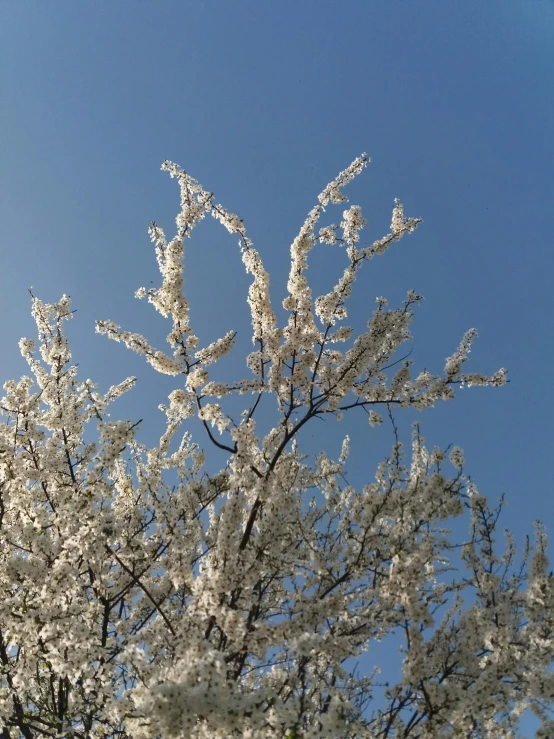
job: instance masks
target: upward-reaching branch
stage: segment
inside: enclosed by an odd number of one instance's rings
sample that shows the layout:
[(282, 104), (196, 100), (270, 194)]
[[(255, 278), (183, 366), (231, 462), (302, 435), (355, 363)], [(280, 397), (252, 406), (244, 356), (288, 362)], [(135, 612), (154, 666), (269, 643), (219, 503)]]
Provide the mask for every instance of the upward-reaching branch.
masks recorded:
[[(322, 223), (331, 205), (347, 201), (343, 189), (370, 161), (363, 154), (324, 189), (292, 244), (285, 323), (279, 326), (269, 297), (269, 276), (240, 219), (215, 202), (214, 196), (177, 165), (165, 161), (163, 168), (179, 183), (181, 204), (175, 236), (169, 241), (156, 222), (149, 228), (162, 280), (160, 286), (137, 291), (171, 322), (167, 353), (157, 350), (142, 334), (127, 332), (111, 321), (98, 321), (97, 330), (142, 355), (156, 371), (178, 378), (165, 406), (166, 428), (154, 446), (138, 443), (138, 423), (110, 420), (108, 406), (135, 384), (132, 377), (101, 395), (91, 381), (79, 382), (63, 328), (72, 313), (68, 296), (51, 305), (32, 299), (40, 346), (23, 339), (19, 345), (33, 376), (6, 383), (0, 406), (7, 419), (0, 426), (0, 728), (4, 739), (40, 736), (117, 739), (228, 739), (248, 736), (263, 739), (382, 739), (462, 736), (483, 739), (514, 736), (518, 715), (529, 705), (542, 722), (543, 737), (554, 735), (549, 709), (553, 708), (554, 589), (541, 527), (519, 566), (512, 537), (502, 553), (496, 543), (499, 510), (490, 507), (466, 473), (463, 454), (458, 447), (428, 450), (416, 425), (409, 456), (390, 409), (422, 409), (451, 398), (459, 385), (504, 385), (504, 369), (490, 376), (464, 372), (476, 331), (467, 332), (441, 372), (411, 374), (416, 351), (402, 352), (420, 296), (412, 290), (396, 310), (382, 296), (360, 335), (343, 324), (360, 267), (415, 230), (421, 220), (405, 217), (401, 203), (395, 200), (389, 232), (368, 246), (360, 246), (365, 223), (360, 206), (347, 206), (338, 225)], [(210, 372), (234, 347), (236, 334), (226, 326), (218, 340), (204, 346), (193, 330), (183, 277), (184, 243), (208, 214), (237, 236), (243, 262), (252, 279), (248, 294), (255, 350), (247, 356), (248, 378), (224, 382), (210, 379)], [(363, 407), (372, 426), (379, 425), (378, 405), (390, 413), (394, 438), (393, 450), (361, 489), (349, 483), (350, 436), (345, 436), (337, 462), (323, 450), (313, 459), (301, 451), (306, 428), (313, 420)], [(403, 661), (396, 680), (383, 687), (375, 673), (348, 667), (375, 641), (401, 636)], [(313, 299), (308, 279), (308, 254), (321, 242), (345, 250), (346, 264), (332, 290)], [(228, 457), (219, 472), (186, 429), (192, 418), (198, 419), (211, 444)], [(257, 438), (263, 395), (274, 395), (278, 413), (265, 436)], [(468, 514), (469, 536), (456, 542), (445, 528), (445, 520)], [(252, 394), (238, 423), (225, 411), (226, 396)]]

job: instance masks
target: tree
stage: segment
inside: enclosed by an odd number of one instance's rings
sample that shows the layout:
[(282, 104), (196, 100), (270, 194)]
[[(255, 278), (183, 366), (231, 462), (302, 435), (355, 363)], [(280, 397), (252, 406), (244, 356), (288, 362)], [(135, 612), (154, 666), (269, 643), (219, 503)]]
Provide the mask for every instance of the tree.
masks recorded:
[[(344, 482), (350, 445), (346, 435), (338, 461), (321, 452), (313, 462), (299, 450), (304, 427), (318, 417), (365, 411), (372, 426), (396, 408), (426, 408), (453, 397), (456, 385), (504, 385), (505, 369), (490, 377), (462, 371), (475, 333), (469, 330), (439, 376), (425, 371), (412, 378), (409, 359), (395, 360), (398, 347), (408, 340), (413, 310), (422, 297), (411, 291), (400, 308), (390, 309), (381, 297), (365, 331), (353, 339), (345, 307), (360, 267), (419, 226), (396, 201), (389, 235), (363, 248), (359, 237), (365, 223), (358, 205), (345, 209), (340, 226), (318, 224), (328, 205), (346, 201), (342, 188), (368, 164), (363, 154), (326, 187), (292, 244), (285, 327), (279, 329), (270, 301), (269, 278), (238, 217), (229, 213), (187, 173), (168, 161), (161, 167), (180, 183), (181, 203), (176, 235), (170, 242), (155, 222), (150, 229), (162, 278), (161, 287), (136, 292), (172, 321), (166, 354), (109, 321), (98, 321), (96, 330), (144, 355), (155, 370), (178, 378), (165, 408), (167, 429), (154, 449), (137, 441), (138, 422), (109, 420), (106, 407), (134, 385), (133, 377), (101, 394), (92, 382), (78, 380), (63, 327), (72, 314), (68, 297), (49, 305), (32, 296), (32, 309), (39, 333), (39, 354), (29, 339), (19, 345), (34, 377), (6, 383), (0, 439), (0, 722), (3, 737), (141, 738), (303, 737), (515, 737), (518, 717), (529, 705), (543, 722), (542, 736), (553, 736), (554, 724), (548, 717), (554, 693), (554, 676), (551, 671), (554, 595), (546, 557), (546, 538), (541, 526), (518, 564), (512, 536), (501, 554), (495, 548), (499, 508), (491, 508), (465, 473), (461, 449), (428, 451), (415, 425), (409, 461), (399, 438), (371, 481), (359, 490)], [(207, 213), (239, 238), (242, 260), (252, 279), (248, 297), (252, 318), (254, 351), (247, 356), (250, 377), (233, 383), (210, 381), (209, 369), (233, 349), (234, 332), (199, 350), (182, 287), (184, 242)], [(403, 637), (403, 672), (378, 701), (379, 679), (349, 666), (370, 644), (393, 633)], [(347, 265), (333, 290), (313, 300), (306, 278), (308, 252), (319, 242), (339, 245), (346, 253)], [(190, 418), (199, 417), (210, 444), (226, 452), (228, 463), (216, 475), (205, 472), (205, 452), (180, 427)], [(264, 394), (276, 397), (277, 424), (262, 440), (256, 437), (256, 413)], [(461, 547), (450, 539), (444, 521), (466, 514), (470, 533)], [(232, 395), (251, 397), (239, 421), (232, 420), (217, 400)]]

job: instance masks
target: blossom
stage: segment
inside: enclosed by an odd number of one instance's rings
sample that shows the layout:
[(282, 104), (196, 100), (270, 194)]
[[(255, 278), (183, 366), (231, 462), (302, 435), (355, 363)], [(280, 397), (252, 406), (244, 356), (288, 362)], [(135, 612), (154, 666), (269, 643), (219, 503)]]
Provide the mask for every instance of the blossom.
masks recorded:
[(450, 460), (454, 467), (458, 468), (462, 468), (464, 463), (464, 456), (462, 450), (458, 447), (454, 447), (451, 451), (449, 456)]
[(373, 411), (369, 411), (369, 423), (371, 426), (375, 426), (381, 424), (382, 422), (382, 416)]
[[(137, 352), (156, 372), (176, 378), (166, 404), (160, 404), (166, 422), (158, 442), (142, 442), (140, 420), (111, 420), (112, 405), (135, 385), (135, 378), (120, 379), (104, 393), (90, 380), (80, 380), (64, 330), (72, 314), (68, 295), (51, 305), (31, 296), (38, 341), (23, 338), (19, 345), (30, 375), (5, 383), (0, 428), (0, 657), (0, 725), (12, 736), (226, 739), (233, 737), (274, 739), (480, 736), (514, 737), (519, 716), (530, 706), (542, 724), (538, 735), (552, 735), (554, 596), (545, 529), (537, 523), (534, 543), (516, 564), (514, 538), (507, 534), (503, 551), (498, 545), (498, 513), (466, 474), (462, 450), (427, 449), (419, 424), (414, 424), (411, 445), (405, 444), (394, 417), (453, 398), (458, 387), (506, 384), (506, 369), (490, 375), (464, 371), (477, 331), (470, 329), (441, 371), (412, 371), (411, 359), (401, 359), (420, 294), (411, 289), (396, 309), (381, 296), (361, 333), (340, 324), (364, 263), (384, 253), (420, 225), (395, 202), (389, 234), (360, 247), (365, 221), (358, 205), (344, 209), (340, 226), (318, 226), (325, 209), (346, 200), (344, 188), (370, 161), (364, 153), (323, 190), (291, 244), (284, 323), (280, 325), (271, 305), (268, 274), (241, 221), (178, 165), (165, 161), (161, 168), (178, 182), (181, 202), (172, 239), (154, 222), (149, 230), (161, 277), (160, 287), (136, 291), (170, 322), (166, 353), (110, 320), (97, 321), (97, 331)], [(184, 288), (184, 245), (207, 215), (238, 237), (240, 255), (251, 282), (248, 293), (254, 349), (246, 356), (247, 379), (214, 380), (236, 341), (232, 329), (208, 345), (195, 333)], [(390, 415), (394, 441), (391, 451), (359, 489), (349, 483), (350, 435), (344, 435), (338, 460), (322, 450), (313, 458), (303, 450), (308, 426), (315, 431), (329, 414), (344, 421), (364, 411), (372, 427)], [(375, 670), (362, 674), (350, 665), (373, 644), (394, 634), (402, 638), (402, 666), (384, 688)], [(308, 278), (308, 257), (322, 242), (340, 248), (346, 262), (331, 291), (313, 298)], [(468, 535), (456, 542), (444, 523), (466, 515)], [(262, 403), (276, 414), (271, 428), (258, 412)], [(192, 432), (198, 431), (213, 454), (211, 459)]]

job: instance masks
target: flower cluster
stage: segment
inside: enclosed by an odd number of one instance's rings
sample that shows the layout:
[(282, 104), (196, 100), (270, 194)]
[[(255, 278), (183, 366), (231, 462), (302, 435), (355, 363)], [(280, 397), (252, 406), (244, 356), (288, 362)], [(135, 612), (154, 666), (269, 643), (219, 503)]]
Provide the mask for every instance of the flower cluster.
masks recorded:
[[(320, 226), (326, 207), (347, 201), (343, 189), (370, 161), (363, 154), (324, 189), (292, 243), (284, 326), (279, 326), (270, 301), (269, 277), (240, 220), (175, 163), (161, 166), (179, 183), (181, 198), (176, 235), (170, 242), (156, 223), (149, 228), (161, 276), (161, 287), (136, 291), (171, 321), (167, 353), (157, 350), (140, 334), (127, 332), (111, 321), (98, 321), (97, 330), (143, 356), (157, 372), (174, 376), (176, 385), (162, 409), (168, 425), (153, 448), (138, 442), (138, 422), (109, 420), (108, 407), (135, 384), (132, 377), (101, 393), (90, 380), (79, 382), (63, 326), (72, 315), (68, 296), (51, 305), (31, 297), (39, 344), (23, 338), (19, 347), (32, 376), (5, 383), (0, 434), (0, 731), (5, 738), (142, 739), (369, 739), (467, 737), (485, 739), (516, 736), (519, 716), (529, 707), (541, 721), (540, 737), (553, 734), (554, 584), (546, 555), (547, 537), (541, 525), (519, 564), (510, 535), (502, 552), (496, 543), (499, 509), (492, 509), (467, 475), (460, 448), (427, 450), (418, 425), (406, 452), (394, 422), (395, 409), (425, 409), (454, 396), (457, 387), (506, 383), (504, 368), (490, 376), (464, 370), (476, 331), (467, 332), (441, 372), (412, 372), (412, 361), (402, 352), (420, 295), (411, 290), (397, 309), (381, 297), (361, 334), (342, 324), (361, 266), (416, 229), (421, 220), (407, 217), (396, 200), (389, 233), (365, 246), (361, 244), (365, 220), (358, 205), (345, 209), (339, 226)], [(248, 292), (254, 349), (246, 358), (248, 377), (230, 383), (209, 379), (236, 342), (233, 330), (203, 348), (191, 325), (189, 306), (183, 291), (184, 243), (207, 214), (238, 238), (241, 258), (253, 281)], [(341, 418), (348, 413), (366, 413), (372, 428), (390, 416), (396, 439), (390, 455), (361, 489), (347, 483), (351, 436), (345, 435), (337, 460), (322, 451), (314, 460), (300, 451), (307, 424), (326, 415)], [(338, 246), (347, 262), (331, 292), (313, 299), (307, 277), (309, 252), (322, 243)], [(383, 688), (376, 669), (362, 674), (350, 665), (374, 643), (393, 635), (402, 639), (402, 665), (396, 679)], [(274, 426), (262, 434), (258, 408), (263, 395), (275, 396), (277, 414)], [(217, 454), (206, 470), (206, 453), (183, 426), (193, 419)], [(469, 533), (463, 542), (453, 541), (444, 522), (466, 515)], [(228, 397), (243, 398), (241, 418), (233, 418)]]

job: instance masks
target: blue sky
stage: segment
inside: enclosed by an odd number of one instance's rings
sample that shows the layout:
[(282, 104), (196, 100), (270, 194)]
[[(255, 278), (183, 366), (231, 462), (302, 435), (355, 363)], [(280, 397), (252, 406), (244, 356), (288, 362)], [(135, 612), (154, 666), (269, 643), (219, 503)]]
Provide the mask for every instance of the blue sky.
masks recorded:
[[(504, 492), (508, 501), (503, 523), (521, 538), (537, 519), (552, 520), (551, 468), (554, 400), (550, 382), (554, 356), (551, 291), (554, 274), (551, 217), (554, 194), (554, 5), (548, 0), (388, 0), (231, 2), (3, 0), (0, 9), (2, 116), (0, 185), (2, 382), (26, 371), (16, 347), (20, 336), (33, 336), (28, 288), (47, 301), (68, 292), (77, 311), (69, 333), (81, 373), (106, 387), (134, 373), (140, 384), (120, 405), (121, 415), (147, 420), (151, 432), (160, 430), (163, 418), (156, 409), (176, 383), (158, 376), (124, 348), (94, 333), (95, 318), (110, 318), (126, 328), (141, 331), (161, 348), (168, 327), (132, 294), (158, 277), (146, 227), (154, 219), (171, 233), (178, 204), (178, 188), (158, 167), (165, 158), (178, 162), (244, 220), (269, 272), (274, 305), (285, 297), (290, 243), (323, 186), (360, 153), (367, 150), (374, 162), (347, 192), (368, 217), (368, 240), (386, 233), (394, 196), (402, 199), (407, 215), (425, 219), (418, 232), (362, 271), (351, 307), (352, 324), (361, 329), (380, 294), (396, 305), (410, 288), (426, 296), (414, 322), (414, 366), (439, 371), (467, 328), (479, 329), (469, 368), (488, 373), (507, 366), (511, 383), (500, 390), (475, 388), (425, 414), (406, 413), (400, 420), (404, 433), (418, 419), (431, 445), (459, 444), (479, 489), (494, 500)], [(236, 377), (246, 376), (240, 352), (249, 348), (248, 285), (235, 240), (214, 224), (203, 224), (187, 247), (185, 282), (196, 330), (204, 344), (237, 328), (240, 342), (228, 365)], [(338, 456), (343, 433), (353, 436), (354, 481), (372, 479), (376, 462), (392, 444), (391, 428), (369, 429), (361, 416), (325, 426), (325, 444)], [(312, 257), (314, 288), (330, 286), (343, 265), (341, 254), (326, 246)]]

